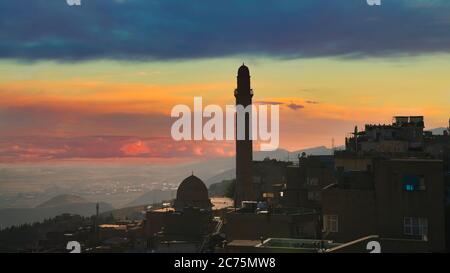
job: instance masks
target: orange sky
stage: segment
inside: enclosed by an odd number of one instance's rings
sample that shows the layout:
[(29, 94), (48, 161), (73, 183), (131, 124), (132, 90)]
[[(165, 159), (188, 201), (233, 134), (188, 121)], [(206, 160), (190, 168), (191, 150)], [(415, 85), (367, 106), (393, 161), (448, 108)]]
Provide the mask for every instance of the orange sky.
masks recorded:
[[(216, 104), (223, 106), (234, 103), (233, 91), (240, 59), (229, 58), (171, 62), (130, 62), (96, 61), (73, 63), (39, 62), (29, 63), (17, 63), (13, 61), (0, 61), (0, 122), (3, 128), (0, 132), (0, 156), (10, 158), (28, 151), (28, 156), (42, 153), (49, 157), (66, 153), (75, 156), (76, 146), (92, 145), (91, 141), (71, 144), (52, 138), (79, 138), (91, 136), (123, 136), (129, 139), (119, 141), (113, 140), (111, 145), (105, 145), (102, 149), (113, 149), (117, 154), (106, 152), (100, 149), (95, 153), (78, 153), (82, 157), (122, 157), (177, 157), (177, 152), (186, 156), (227, 156), (232, 155), (233, 150), (229, 143), (200, 144), (194, 143), (176, 144), (176, 149), (170, 144), (171, 108), (177, 104), (186, 104), (192, 107), (194, 95), (203, 97), (203, 104)], [(280, 147), (292, 150), (324, 145), (331, 146), (331, 138), (335, 139), (335, 145), (342, 145), (347, 132), (352, 131), (355, 125), (362, 126), (366, 123), (390, 123), (393, 115), (425, 115), (427, 128), (448, 126), (450, 99), (450, 55), (432, 55), (423, 57), (375, 60), (371, 59), (351, 60), (327, 58), (283, 61), (283, 60), (249, 58), (246, 63), (251, 71), (255, 102), (280, 103)], [(25, 141), (26, 136), (50, 136), (47, 142)], [(169, 144), (164, 151), (153, 147), (161, 137)]]

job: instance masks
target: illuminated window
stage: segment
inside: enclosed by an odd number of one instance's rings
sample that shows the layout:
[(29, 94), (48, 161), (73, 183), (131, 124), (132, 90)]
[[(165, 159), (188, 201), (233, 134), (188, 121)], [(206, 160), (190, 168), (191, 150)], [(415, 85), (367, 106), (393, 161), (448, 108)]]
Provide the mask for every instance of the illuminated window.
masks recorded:
[(418, 236), (427, 237), (428, 233), (428, 222), (427, 218), (411, 217), (404, 217), (404, 233), (405, 235)]
[(423, 175), (415, 175), (405, 174), (407, 175), (403, 175), (402, 180), (404, 190), (409, 192), (416, 191), (422, 191), (426, 190), (426, 188), (425, 179)]

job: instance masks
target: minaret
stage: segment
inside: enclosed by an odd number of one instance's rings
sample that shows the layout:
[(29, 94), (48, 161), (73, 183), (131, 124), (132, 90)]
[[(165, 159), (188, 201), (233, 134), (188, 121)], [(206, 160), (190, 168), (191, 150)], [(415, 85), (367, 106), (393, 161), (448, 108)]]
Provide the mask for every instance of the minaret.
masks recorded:
[(94, 222), (95, 241), (95, 243), (98, 243), (99, 241), (99, 202), (97, 202), (96, 205), (96, 214)]
[[(248, 114), (246, 114), (245, 121), (245, 140), (236, 140), (236, 176), (235, 199), (235, 207), (241, 207), (241, 201), (255, 201), (255, 197), (253, 188), (252, 159), (252, 141), (249, 136), (249, 131), (251, 127), (251, 120)], [(250, 83), (250, 73), (248, 67), (243, 64), (238, 70), (237, 83), (237, 88), (234, 93), (236, 100), (236, 105), (241, 105), (245, 107), (252, 104), (253, 91), (252, 91)], [(236, 128), (236, 134), (237, 132), (237, 126)]]

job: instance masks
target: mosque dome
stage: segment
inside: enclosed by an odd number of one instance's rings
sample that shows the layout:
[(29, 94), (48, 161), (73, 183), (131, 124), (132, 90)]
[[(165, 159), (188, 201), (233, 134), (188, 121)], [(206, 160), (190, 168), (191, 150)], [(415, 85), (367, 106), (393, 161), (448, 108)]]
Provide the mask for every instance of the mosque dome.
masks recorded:
[(203, 209), (211, 209), (212, 206), (208, 194), (208, 190), (206, 186), (202, 180), (195, 176), (191, 175), (183, 180), (179, 186), (177, 190), (176, 200), (175, 201), (174, 206), (176, 210), (182, 210), (186, 207), (197, 207)]

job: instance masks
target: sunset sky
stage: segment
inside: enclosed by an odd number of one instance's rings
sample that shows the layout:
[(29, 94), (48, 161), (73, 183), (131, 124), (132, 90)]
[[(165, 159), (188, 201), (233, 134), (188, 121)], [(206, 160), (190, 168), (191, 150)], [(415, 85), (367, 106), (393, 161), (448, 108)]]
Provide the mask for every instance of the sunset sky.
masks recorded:
[(424, 115), (427, 129), (447, 126), (450, 112), (450, 0), (384, 0), (381, 7), (369, 7), (364, 0), (229, 0), (225, 1), (185, 0), (83, 0), (81, 7), (70, 7), (62, 0), (0, 0), (0, 162), (13, 162), (82, 159), (139, 158), (157, 161), (234, 155), (234, 143), (173, 142), (170, 136), (170, 111), (175, 104), (193, 104), (193, 96), (202, 96), (204, 104), (233, 105), (237, 69), (244, 62), (250, 69), (255, 102), (281, 104), (280, 147), (291, 150), (324, 145), (330, 146), (333, 137), (336, 145), (342, 145), (346, 135), (355, 125), (362, 126), (367, 123), (390, 123), (393, 115)]

